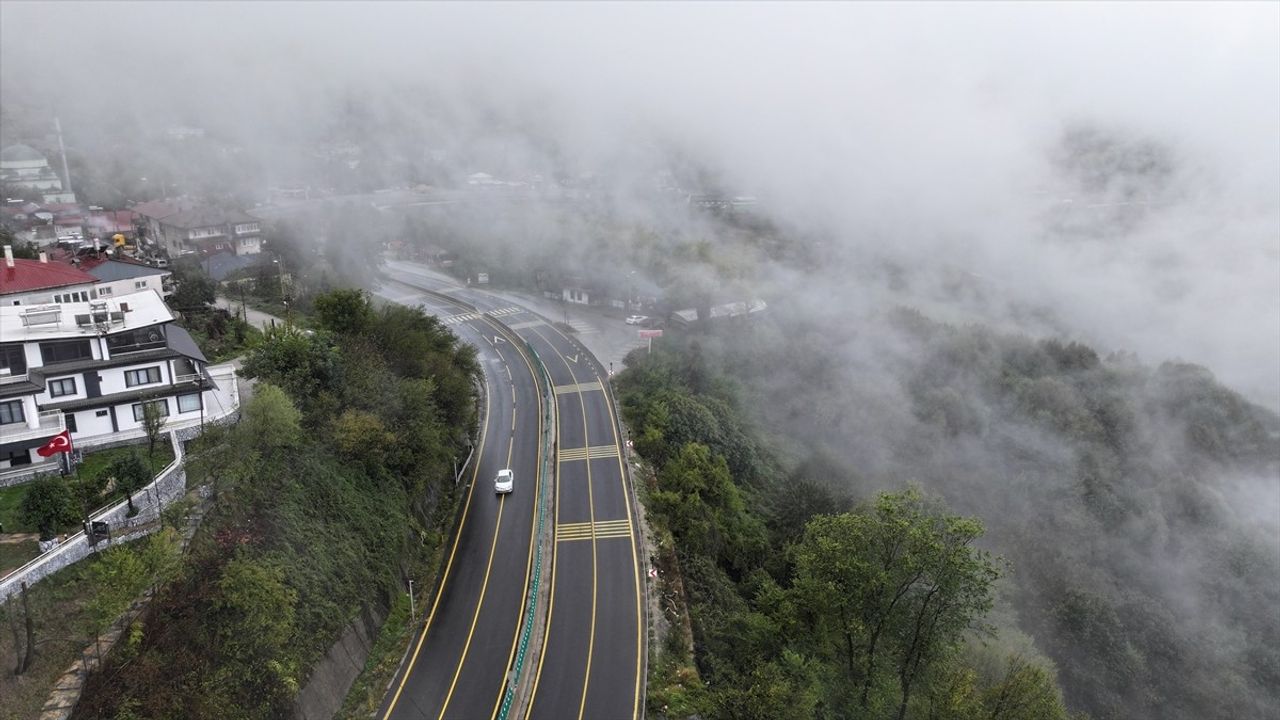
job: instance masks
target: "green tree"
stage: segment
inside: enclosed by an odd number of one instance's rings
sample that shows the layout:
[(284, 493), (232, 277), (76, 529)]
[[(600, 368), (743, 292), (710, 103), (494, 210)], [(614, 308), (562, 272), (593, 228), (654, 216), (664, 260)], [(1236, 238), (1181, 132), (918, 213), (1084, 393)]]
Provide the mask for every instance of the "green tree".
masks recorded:
[(132, 494), (144, 487), (148, 484), (152, 476), (147, 463), (143, 462), (136, 452), (131, 452), (118, 458), (111, 463), (104, 472), (109, 477), (113, 478), (116, 488), (126, 493), (129, 516), (136, 515), (136, 509), (132, 502)]
[(257, 448), (265, 452), (297, 445), (301, 441), (300, 413), (288, 396), (277, 386), (266, 384), (260, 384), (255, 389), (253, 399), (244, 406), (244, 423), (247, 435), (253, 441)]
[(166, 417), (161, 411), (161, 406), (168, 403), (167, 399), (148, 402), (143, 404), (143, 411), (142, 426), (148, 441), (148, 467), (152, 466), (154, 457), (155, 447), (161, 436)]
[(363, 333), (369, 328), (374, 315), (369, 296), (365, 291), (357, 289), (342, 289), (320, 294), (314, 298), (313, 307), (322, 327), (338, 335)]
[(944, 658), (957, 647), (964, 632), (981, 620), (991, 605), (991, 587), (999, 572), (989, 556), (971, 545), (983, 532), (978, 520), (947, 515), (914, 490), (896, 494), (882, 494), (872, 505), (851, 513), (813, 518), (795, 552), (797, 604), (814, 619), (815, 639), (820, 647), (832, 639), (851, 679), (859, 684), (858, 705), (867, 711), (877, 704), (873, 691), (895, 680), (898, 687), (897, 718), (903, 718), (915, 683), (932, 662)]
[(80, 519), (74, 495), (65, 480), (60, 477), (52, 476), (39, 478), (31, 483), (20, 504), (20, 516), (26, 524), (37, 527), (41, 540), (49, 540), (55, 537), (60, 527), (75, 522)]
[(171, 306), (181, 312), (201, 311), (216, 301), (216, 283), (198, 266), (183, 263), (174, 265), (172, 269), (175, 288), (168, 301)]

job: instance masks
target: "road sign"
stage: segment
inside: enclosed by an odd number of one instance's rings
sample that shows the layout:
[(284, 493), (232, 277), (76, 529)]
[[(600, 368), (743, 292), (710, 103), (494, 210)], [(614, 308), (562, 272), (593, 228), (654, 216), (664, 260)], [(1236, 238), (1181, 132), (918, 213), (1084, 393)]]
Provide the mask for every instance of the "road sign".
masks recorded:
[(647, 329), (638, 331), (640, 339), (645, 339), (658, 338), (663, 336), (663, 329)]

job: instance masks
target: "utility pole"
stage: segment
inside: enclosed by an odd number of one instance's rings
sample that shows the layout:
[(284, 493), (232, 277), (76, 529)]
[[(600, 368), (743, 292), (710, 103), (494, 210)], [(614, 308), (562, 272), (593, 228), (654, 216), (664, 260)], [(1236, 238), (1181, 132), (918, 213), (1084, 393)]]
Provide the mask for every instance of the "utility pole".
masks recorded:
[(56, 128), (66, 184), (64, 189), (66, 193), (74, 194), (71, 182), (62, 132), (59, 118), (55, 117), (55, 128)]
[(408, 582), (409, 588), (409, 598), (411, 607), (410, 610), (410, 626), (412, 626), (416, 619), (416, 614), (413, 587), (414, 581), (410, 578)]

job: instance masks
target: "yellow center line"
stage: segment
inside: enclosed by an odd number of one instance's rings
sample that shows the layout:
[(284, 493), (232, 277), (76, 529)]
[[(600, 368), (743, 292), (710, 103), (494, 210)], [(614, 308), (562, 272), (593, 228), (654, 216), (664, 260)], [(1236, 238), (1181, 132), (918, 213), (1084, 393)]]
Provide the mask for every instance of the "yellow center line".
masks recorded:
[(386, 712), (382, 720), (389, 719), (402, 693), (406, 683), (412, 672), (433, 621), (439, 603), (445, 592), (445, 587), (451, 575), (452, 566), (469, 511), (470, 504), (478, 478), (479, 469), (484, 452), (489, 426), (492, 420), (491, 411), (492, 394), (486, 376), (481, 375), (485, 390), (485, 424), (482, 428), (471, 485), (468, 489), (463, 511), (437, 595), (433, 600), (432, 607), (409, 662), (403, 674)]
[[(535, 472), (534, 495), (535, 499), (531, 506), (531, 517), (529, 547), (527, 556), (525, 581), (508, 658), (505, 668), (511, 668), (519, 642), (522, 622), (530, 588), (530, 579), (535, 548), (539, 539), (537, 535), (538, 500), (544, 480), (542, 476), (542, 464), (543, 450), (542, 441), (544, 404), (541, 392), (537, 392), (538, 423), (538, 448), (536, 454), (537, 468)], [(505, 673), (491, 715), (491, 720), (497, 716), (506, 692), (506, 678)], [(526, 353), (517, 346), (517, 350), (534, 380), (536, 389), (537, 384), (536, 373)]]
[[(450, 703), (463, 667), (465, 663), (483, 605), (494, 559), (504, 512), (506, 495), (499, 498), (499, 508), (481, 590), (477, 601), (462, 653), (454, 672), (450, 685), (438, 716), (438, 720), (442, 720)], [(514, 445), (514, 434), (509, 438), (509, 445), (505, 466), (510, 468)], [(513, 419), (515, 414), (514, 398), (515, 388), (512, 384), (513, 404)]]

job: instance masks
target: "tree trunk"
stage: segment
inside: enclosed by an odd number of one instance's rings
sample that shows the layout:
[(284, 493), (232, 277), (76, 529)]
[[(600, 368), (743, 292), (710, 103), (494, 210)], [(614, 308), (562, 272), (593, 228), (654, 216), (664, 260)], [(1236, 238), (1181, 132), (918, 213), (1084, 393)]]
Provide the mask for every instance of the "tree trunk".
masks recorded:
[(21, 666), (24, 673), (34, 662), (35, 651), (34, 630), (34, 624), (29, 607), (28, 592), (28, 587), (25, 581), (21, 585), (21, 592), (25, 623), (26, 645), (25, 657)]
[(11, 595), (6, 602), (8, 619), (14, 642), (14, 653), (16, 664), (14, 668), (14, 675), (20, 675), (25, 671), (24, 662), (24, 655), (22, 641), (22, 635), (18, 627), (17, 608)]

